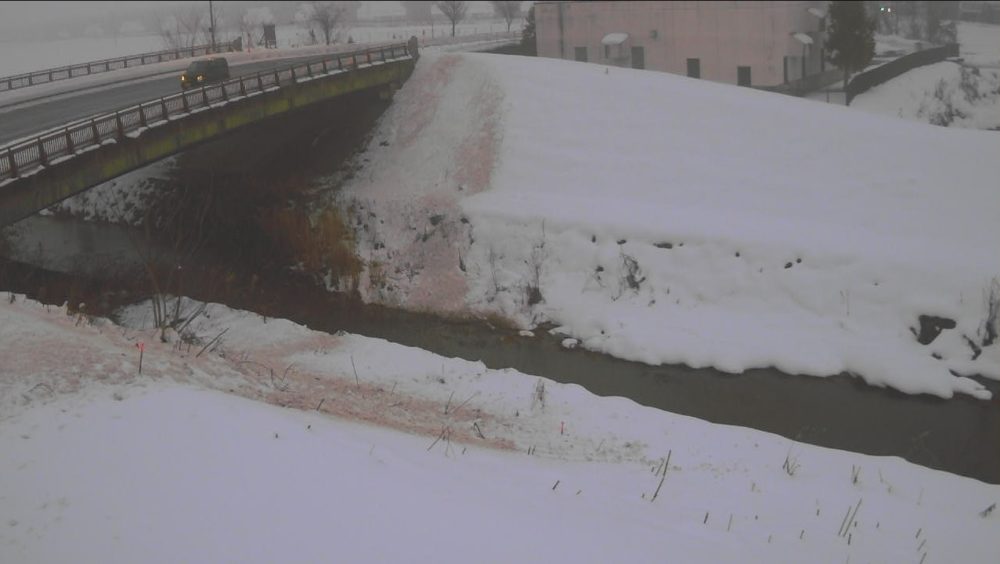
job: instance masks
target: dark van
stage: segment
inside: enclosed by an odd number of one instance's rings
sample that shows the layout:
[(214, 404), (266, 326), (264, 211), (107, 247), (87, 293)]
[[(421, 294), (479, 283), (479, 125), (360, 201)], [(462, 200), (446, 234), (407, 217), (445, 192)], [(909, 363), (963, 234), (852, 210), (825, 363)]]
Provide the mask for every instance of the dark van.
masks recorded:
[(230, 78), (228, 63), (225, 58), (218, 57), (205, 60), (200, 60), (192, 62), (180, 78), (182, 89), (199, 86), (209, 83), (227, 80)]

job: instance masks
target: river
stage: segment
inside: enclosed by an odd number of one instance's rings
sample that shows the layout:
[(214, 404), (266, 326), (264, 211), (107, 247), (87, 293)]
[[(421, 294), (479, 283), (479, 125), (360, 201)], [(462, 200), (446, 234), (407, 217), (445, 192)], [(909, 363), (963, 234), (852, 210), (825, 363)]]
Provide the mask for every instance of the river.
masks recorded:
[[(898, 456), (921, 465), (1000, 484), (1000, 413), (996, 401), (987, 402), (963, 396), (947, 400), (925, 395), (915, 396), (869, 386), (859, 379), (845, 375), (823, 378), (788, 375), (769, 369), (751, 370), (739, 375), (682, 366), (653, 366), (560, 346), (560, 338), (540, 329), (534, 337), (522, 337), (514, 329), (494, 327), (483, 321), (458, 321), (364, 304), (343, 295), (334, 295), (298, 276), (273, 271), (259, 274), (252, 292), (234, 291), (227, 297), (209, 285), (190, 282), (188, 295), (291, 320), (320, 331), (333, 332), (341, 330), (422, 348), (444, 356), (481, 361), (491, 368), (509, 368), (561, 382), (579, 384), (599, 396), (623, 396), (643, 405), (724, 424), (750, 427), (811, 444), (875, 455)], [(58, 291), (54, 280), (113, 279), (112, 272), (122, 273), (117, 279), (141, 280), (141, 257), (150, 252), (139, 230), (66, 218), (35, 216), (19, 224), (20, 236), (10, 255), (39, 271), (31, 283), (20, 285), (5, 279), (2, 289), (32, 293), (32, 283), (48, 288), (47, 302), (62, 303), (67, 290)], [(127, 284), (134, 291), (120, 294), (126, 301), (142, 297), (141, 282), (138, 287)], [(999, 397), (1000, 382), (982, 381)], [(160, 249), (160, 256), (169, 257), (169, 249)]]

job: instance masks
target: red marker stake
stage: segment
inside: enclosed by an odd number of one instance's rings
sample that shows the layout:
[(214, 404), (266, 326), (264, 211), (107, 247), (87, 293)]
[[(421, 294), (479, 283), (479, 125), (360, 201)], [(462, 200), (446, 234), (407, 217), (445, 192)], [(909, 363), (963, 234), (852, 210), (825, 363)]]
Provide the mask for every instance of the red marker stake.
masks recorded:
[(142, 363), (144, 350), (144, 342), (140, 342), (136, 344), (136, 345), (140, 352), (139, 365), (139, 374), (141, 374)]

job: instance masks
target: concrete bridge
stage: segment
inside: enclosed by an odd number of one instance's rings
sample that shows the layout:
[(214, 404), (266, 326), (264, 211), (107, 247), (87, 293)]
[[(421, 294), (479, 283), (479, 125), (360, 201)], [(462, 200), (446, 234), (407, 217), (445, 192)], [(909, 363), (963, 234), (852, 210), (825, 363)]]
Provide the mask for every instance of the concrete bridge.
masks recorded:
[(151, 100), (119, 110), (76, 121), (0, 146), (0, 227), (9, 225), (94, 186), (178, 152), (219, 137), (239, 128), (355, 92), (374, 89), (389, 95), (409, 77), (418, 58), (417, 43), (414, 37), (410, 42), (338, 54), (280, 69), (243, 76), (228, 81)]

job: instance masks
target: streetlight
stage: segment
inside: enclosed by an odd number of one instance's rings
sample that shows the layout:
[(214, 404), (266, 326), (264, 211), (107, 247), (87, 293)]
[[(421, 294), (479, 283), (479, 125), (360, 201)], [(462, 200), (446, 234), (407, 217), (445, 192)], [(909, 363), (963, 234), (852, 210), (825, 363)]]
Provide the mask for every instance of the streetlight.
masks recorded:
[(210, 26), (211, 48), (211, 52), (214, 53), (216, 52), (215, 27), (214, 13), (213, 4), (212, 0), (209, 0), (210, 16)]

